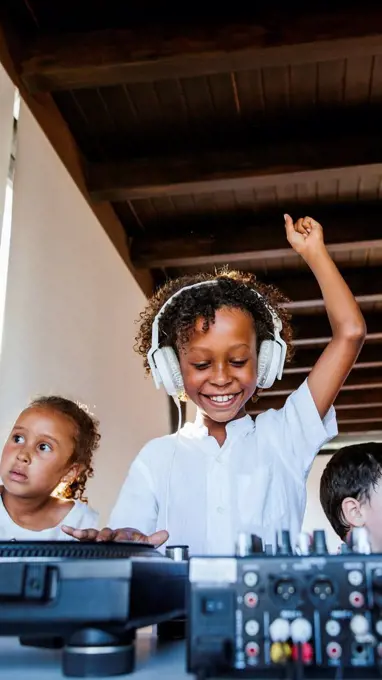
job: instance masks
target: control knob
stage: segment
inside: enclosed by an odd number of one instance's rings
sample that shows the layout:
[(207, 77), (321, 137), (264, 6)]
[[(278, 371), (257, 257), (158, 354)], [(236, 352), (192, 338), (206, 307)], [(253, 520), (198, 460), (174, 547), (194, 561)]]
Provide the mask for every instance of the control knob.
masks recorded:
[(245, 557), (250, 555), (252, 551), (252, 537), (249, 533), (241, 532), (238, 535), (236, 545), (236, 555), (239, 557)]
[(314, 530), (313, 535), (313, 553), (317, 555), (323, 555), (328, 553), (325, 534), (325, 530)]
[(277, 553), (283, 555), (291, 555), (292, 551), (289, 531), (285, 530), (280, 530), (282, 531), (277, 532)]
[(176, 562), (185, 561), (189, 559), (189, 545), (170, 545), (172, 546), (166, 546), (165, 556), (169, 558)]
[(296, 547), (296, 553), (302, 556), (306, 556), (311, 553), (312, 541), (311, 536), (305, 532), (301, 532), (298, 536)]
[(364, 554), (371, 554), (371, 547), (369, 539), (368, 533), (365, 527), (357, 527), (352, 530), (350, 537), (350, 546), (353, 552)]

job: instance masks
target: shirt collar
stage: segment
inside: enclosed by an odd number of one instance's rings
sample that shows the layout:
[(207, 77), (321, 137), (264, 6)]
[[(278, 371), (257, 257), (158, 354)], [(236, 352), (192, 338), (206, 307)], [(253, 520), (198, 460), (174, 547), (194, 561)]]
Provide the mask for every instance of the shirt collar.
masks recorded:
[[(231, 421), (226, 424), (227, 439), (235, 433), (235, 437), (249, 432), (254, 429), (255, 425), (250, 415), (246, 414), (244, 417)], [(203, 417), (200, 410), (198, 408), (197, 410), (195, 422), (186, 424), (192, 429), (192, 433), (200, 438), (209, 436), (208, 430), (203, 421)]]

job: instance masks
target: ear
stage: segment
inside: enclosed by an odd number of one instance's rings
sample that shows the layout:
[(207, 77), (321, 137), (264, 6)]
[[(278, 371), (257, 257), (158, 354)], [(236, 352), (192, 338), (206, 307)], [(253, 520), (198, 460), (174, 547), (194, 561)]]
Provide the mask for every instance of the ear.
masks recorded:
[(363, 505), (356, 499), (351, 497), (346, 497), (342, 502), (341, 506), (342, 512), (345, 522), (349, 525), (351, 529), (355, 527), (361, 527), (365, 525), (365, 521)]
[(70, 466), (70, 467), (63, 477), (61, 478), (60, 483), (69, 484), (70, 484), (77, 478), (80, 473), (84, 468), (84, 466), (80, 464), (76, 463)]

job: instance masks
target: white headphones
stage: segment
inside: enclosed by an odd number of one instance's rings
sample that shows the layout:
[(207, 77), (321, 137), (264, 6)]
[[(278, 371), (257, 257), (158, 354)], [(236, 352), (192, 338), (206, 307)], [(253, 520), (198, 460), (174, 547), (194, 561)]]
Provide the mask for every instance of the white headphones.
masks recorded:
[[(216, 285), (218, 280), (206, 281), (183, 287), (167, 300), (154, 319), (152, 329), (152, 345), (147, 358), (155, 384), (158, 389), (163, 385), (168, 395), (178, 398), (184, 393), (184, 386), (179, 361), (174, 349), (169, 346), (159, 347), (159, 320), (167, 307), (175, 297), (181, 295), (184, 291), (207, 285)], [(271, 307), (266, 306), (272, 317), (274, 330), (274, 338), (265, 340), (261, 344), (258, 357), (258, 370), (257, 387), (263, 389), (271, 388), (276, 378), (281, 379), (285, 362), (287, 345), (280, 335), (282, 324), (280, 319)], [(255, 289), (251, 289), (256, 296), (262, 297)]]

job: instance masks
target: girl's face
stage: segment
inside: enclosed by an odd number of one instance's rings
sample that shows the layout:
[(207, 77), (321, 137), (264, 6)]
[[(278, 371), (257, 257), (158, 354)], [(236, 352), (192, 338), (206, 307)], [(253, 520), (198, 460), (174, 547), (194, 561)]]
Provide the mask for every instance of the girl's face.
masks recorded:
[(204, 416), (216, 422), (224, 423), (243, 416), (245, 412), (245, 404), (255, 391), (257, 378), (256, 334), (252, 317), (240, 309), (227, 307), (216, 311), (215, 323), (211, 324), (207, 332), (203, 331), (203, 318), (198, 319), (188, 344), (180, 350), (180, 364), (186, 392), (189, 397), (201, 410)]
[(70, 460), (74, 450), (74, 426), (69, 418), (53, 410), (42, 407), (31, 407), (20, 414), (4, 447), (0, 465), (0, 475), (4, 486), (9, 493), (26, 498), (49, 496), (61, 481), (71, 481), (76, 465), (70, 465)]

